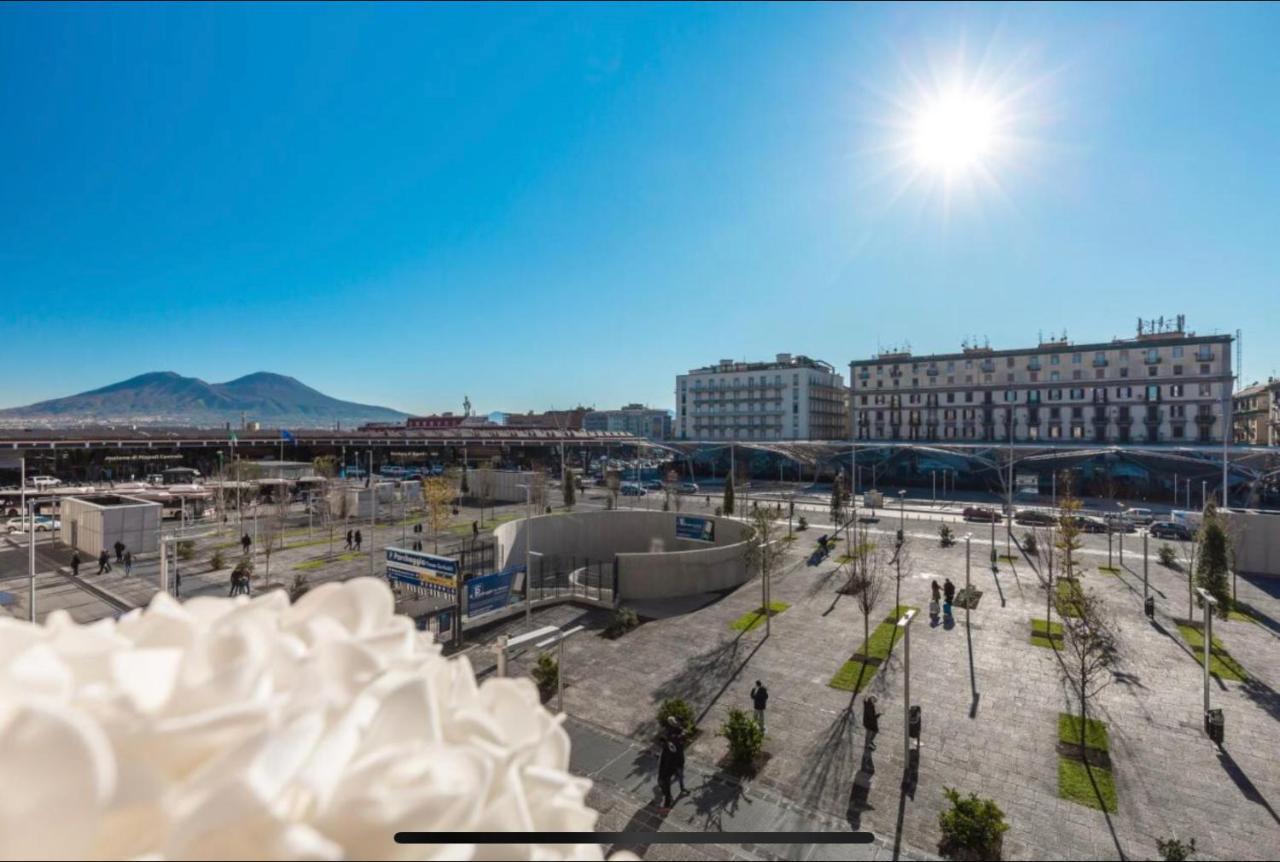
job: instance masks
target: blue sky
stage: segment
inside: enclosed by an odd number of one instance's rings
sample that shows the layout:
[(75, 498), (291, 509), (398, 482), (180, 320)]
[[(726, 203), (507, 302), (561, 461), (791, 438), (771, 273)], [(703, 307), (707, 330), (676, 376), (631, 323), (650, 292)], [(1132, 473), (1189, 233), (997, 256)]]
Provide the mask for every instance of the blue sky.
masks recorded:
[[(1183, 313), (1197, 332), (1243, 330), (1246, 381), (1280, 371), (1280, 88), (1280, 5), (863, 6), (659, 5), (624, 6), (0, 6), (0, 244), (2, 407), (89, 389), (150, 370), (172, 370), (218, 382), (260, 369), (290, 374), (332, 395), (419, 412), (459, 408), (467, 394), (480, 412), (642, 401), (671, 407), (675, 373), (725, 357), (761, 359), (783, 351), (817, 356), (838, 365), (908, 341), (917, 352), (955, 350), (967, 335), (1009, 348), (1061, 329), (1080, 342), (1132, 335), (1136, 318)], [(904, 125), (924, 91), (961, 79), (1000, 102), (1007, 145), (951, 190), (903, 157)]]

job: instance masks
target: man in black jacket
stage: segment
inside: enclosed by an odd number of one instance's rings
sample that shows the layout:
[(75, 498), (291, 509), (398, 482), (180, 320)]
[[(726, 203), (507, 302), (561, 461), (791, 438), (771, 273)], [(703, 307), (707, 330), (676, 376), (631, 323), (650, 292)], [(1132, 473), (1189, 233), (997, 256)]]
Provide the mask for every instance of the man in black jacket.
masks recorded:
[(659, 786), (664, 799), (659, 811), (669, 811), (673, 804), (672, 793), (672, 781), (676, 773), (679, 756), (676, 745), (668, 735), (663, 735), (659, 742), (661, 749), (658, 772)]
[(769, 695), (768, 690), (761, 681), (757, 680), (750, 694), (753, 702), (756, 720), (763, 732), (765, 728), (765, 711)]

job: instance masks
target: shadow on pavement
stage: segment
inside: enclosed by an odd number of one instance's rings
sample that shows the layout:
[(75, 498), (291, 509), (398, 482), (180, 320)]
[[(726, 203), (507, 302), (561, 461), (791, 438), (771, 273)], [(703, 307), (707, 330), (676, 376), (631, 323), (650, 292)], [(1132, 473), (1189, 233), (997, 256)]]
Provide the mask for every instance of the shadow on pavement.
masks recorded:
[(1276, 823), (1280, 825), (1280, 817), (1268, 801), (1261, 793), (1224, 747), (1220, 747), (1218, 753), (1219, 763), (1236, 785), (1246, 799), (1264, 807)]
[(681, 698), (689, 702), (697, 712), (695, 723), (700, 724), (710, 710), (745, 667), (764, 642), (764, 638), (756, 642), (753, 648), (741, 660), (743, 632), (736, 637), (687, 660), (681, 670), (654, 690), (653, 699), (658, 702), (670, 698)]

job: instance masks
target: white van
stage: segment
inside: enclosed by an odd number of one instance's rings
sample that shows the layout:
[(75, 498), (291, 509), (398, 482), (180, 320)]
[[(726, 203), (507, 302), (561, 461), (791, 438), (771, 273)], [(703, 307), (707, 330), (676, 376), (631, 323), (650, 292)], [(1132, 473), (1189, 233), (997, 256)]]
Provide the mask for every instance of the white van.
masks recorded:
[(49, 488), (60, 486), (62, 481), (52, 476), (39, 475), (30, 477), (27, 480), (28, 484), (33, 486), (38, 489)]
[(1125, 520), (1129, 523), (1140, 526), (1151, 524), (1155, 519), (1154, 514), (1151, 509), (1134, 507), (1126, 509), (1123, 514)]

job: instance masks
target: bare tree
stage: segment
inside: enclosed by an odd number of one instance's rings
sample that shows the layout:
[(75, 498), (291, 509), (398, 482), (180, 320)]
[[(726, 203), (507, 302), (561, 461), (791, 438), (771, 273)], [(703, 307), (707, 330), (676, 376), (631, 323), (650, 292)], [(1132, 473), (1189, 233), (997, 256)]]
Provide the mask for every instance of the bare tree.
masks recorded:
[(770, 605), (771, 599), (771, 578), (777, 567), (781, 552), (776, 534), (777, 526), (774, 516), (774, 510), (766, 506), (753, 509), (750, 516), (752, 535), (746, 544), (744, 550), (744, 563), (748, 570), (758, 569), (761, 576), (762, 610), (766, 618), (766, 634), (769, 630), (769, 623), (772, 613)]
[(336, 476), (338, 467), (336, 458), (332, 455), (316, 457), (313, 462), (317, 474), (324, 479), (320, 495), (320, 503), (317, 505), (316, 496), (313, 492), (307, 502), (314, 515), (318, 508), (321, 515), (321, 523), (327, 529), (329, 540), (329, 557), (334, 555), (334, 532), (335, 528), (330, 501), (333, 477)]
[(563, 502), (566, 509), (572, 509), (576, 502), (576, 475), (574, 471), (566, 467), (563, 472), (562, 487), (561, 486)]
[(431, 477), (424, 482), (423, 493), (427, 519), (432, 531), (434, 548), (438, 551), (439, 533), (449, 525), (452, 515), (452, 506), (457, 493), (451, 483), (443, 477)]
[(864, 618), (864, 644), (869, 640), (869, 619), (879, 602), (885, 583), (886, 558), (883, 551), (872, 549), (861, 554), (862, 558), (858, 573), (853, 585), (855, 600)]
[(1063, 566), (1062, 575), (1069, 579), (1075, 577), (1075, 553), (1081, 549), (1082, 543), (1080, 536), (1082, 529), (1078, 520), (1082, 502), (1073, 496), (1071, 489), (1071, 475), (1069, 471), (1063, 471), (1059, 481), (1063, 484), (1064, 490), (1060, 499), (1057, 529), (1056, 546), (1063, 556)]
[[(1034, 531), (1037, 541), (1037, 546), (1040, 550), (1039, 557), (1039, 567), (1040, 577), (1045, 586), (1046, 596), (1046, 632), (1052, 617), (1052, 611), (1055, 595), (1055, 577), (1058, 561), (1059, 545), (1055, 527), (1051, 526), (1043, 530), (1038, 529)], [(1051, 645), (1054, 640), (1050, 637)], [(1052, 646), (1057, 649), (1056, 643)]]
[(1106, 612), (1101, 597), (1094, 591), (1081, 589), (1072, 599), (1075, 616), (1062, 615), (1064, 649), (1062, 654), (1061, 671), (1064, 678), (1072, 688), (1077, 701), (1080, 736), (1079, 743), (1083, 752), (1085, 745), (1085, 729), (1089, 703), (1114, 679), (1111, 669), (1117, 658), (1117, 625)]

